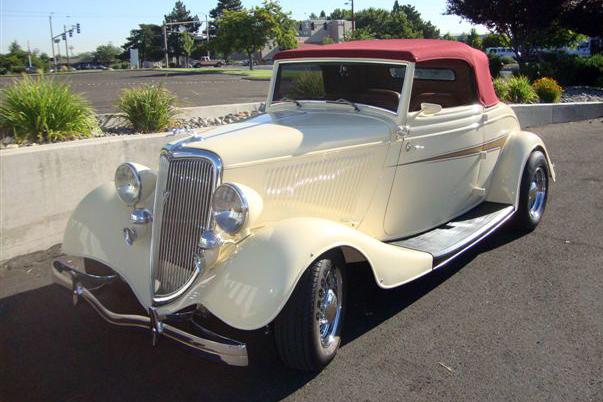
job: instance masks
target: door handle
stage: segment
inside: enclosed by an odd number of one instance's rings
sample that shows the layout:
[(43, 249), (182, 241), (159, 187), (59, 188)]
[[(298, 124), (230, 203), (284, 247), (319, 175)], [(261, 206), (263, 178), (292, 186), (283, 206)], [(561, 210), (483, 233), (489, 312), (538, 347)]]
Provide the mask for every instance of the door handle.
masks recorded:
[(408, 152), (412, 151), (421, 150), (425, 148), (425, 147), (421, 145), (413, 144), (409, 142), (409, 143), (406, 144), (406, 151)]

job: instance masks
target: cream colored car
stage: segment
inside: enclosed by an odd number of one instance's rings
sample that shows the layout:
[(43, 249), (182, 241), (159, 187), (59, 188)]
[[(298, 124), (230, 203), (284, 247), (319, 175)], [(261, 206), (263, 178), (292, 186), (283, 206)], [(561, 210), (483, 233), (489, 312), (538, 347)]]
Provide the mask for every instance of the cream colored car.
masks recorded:
[[(72, 290), (74, 303), (85, 299), (110, 323), (151, 329), (154, 343), (161, 337), (170, 338), (232, 365), (248, 365), (247, 345), (219, 334), (205, 327), (212, 319), (242, 332), (265, 328), (274, 335), (276, 348), (284, 363), (298, 369), (319, 370), (331, 361), (339, 346), (344, 315), (355, 313), (346, 306), (346, 274), (350, 262), (366, 262), (380, 288), (396, 287), (439, 269), (510, 219), (521, 230), (532, 230), (541, 220), (554, 171), (543, 142), (535, 135), (521, 130), (514, 112), (495, 97), (485, 55), (461, 43), (429, 40), (387, 40), (351, 42), (278, 53), (264, 114), (240, 123), (223, 126), (167, 145), (158, 158), (157, 170), (129, 162), (117, 167), (115, 182), (102, 185), (84, 198), (69, 220), (62, 247), (67, 256), (53, 261), (54, 279)], [(128, 285), (145, 314), (115, 313), (102, 304), (98, 292), (108, 293), (120, 281)]]

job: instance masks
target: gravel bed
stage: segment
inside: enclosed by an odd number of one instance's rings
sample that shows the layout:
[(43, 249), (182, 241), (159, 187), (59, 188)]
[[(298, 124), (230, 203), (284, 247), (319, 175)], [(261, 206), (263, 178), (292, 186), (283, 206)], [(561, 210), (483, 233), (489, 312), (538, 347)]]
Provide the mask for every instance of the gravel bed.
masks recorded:
[(561, 101), (562, 103), (577, 102), (603, 102), (603, 88), (590, 87), (586, 86), (572, 86), (568, 87), (565, 87), (562, 96)]

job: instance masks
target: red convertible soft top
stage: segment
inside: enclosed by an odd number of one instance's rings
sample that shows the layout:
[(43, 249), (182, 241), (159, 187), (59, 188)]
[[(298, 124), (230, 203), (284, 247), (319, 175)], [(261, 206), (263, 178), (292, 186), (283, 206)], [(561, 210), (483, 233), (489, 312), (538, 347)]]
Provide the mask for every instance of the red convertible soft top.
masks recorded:
[(461, 60), (469, 64), (475, 72), (475, 76), (480, 103), (487, 107), (495, 105), (499, 102), (494, 90), (487, 57), (484, 53), (460, 42), (428, 39), (388, 39), (384, 40), (368, 40), (344, 42), (335, 44), (287, 50), (277, 53), (273, 59), (277, 60), (303, 58), (330, 58), (334, 57), (349, 58), (372, 58), (400, 60), (418, 63), (435, 60), (450, 59)]

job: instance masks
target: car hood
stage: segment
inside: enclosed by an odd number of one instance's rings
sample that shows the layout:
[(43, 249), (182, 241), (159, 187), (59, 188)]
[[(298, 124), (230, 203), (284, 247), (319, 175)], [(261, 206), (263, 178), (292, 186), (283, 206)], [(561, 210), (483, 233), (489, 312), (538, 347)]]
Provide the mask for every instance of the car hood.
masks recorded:
[(277, 158), (284, 158), (357, 145), (387, 141), (395, 127), (394, 123), (384, 118), (357, 112), (317, 111), (283, 111), (264, 114), (243, 122), (218, 127), (182, 141), (180, 145), (186, 148), (195, 148), (208, 150), (220, 155), (225, 168), (243, 164), (270, 160)]

